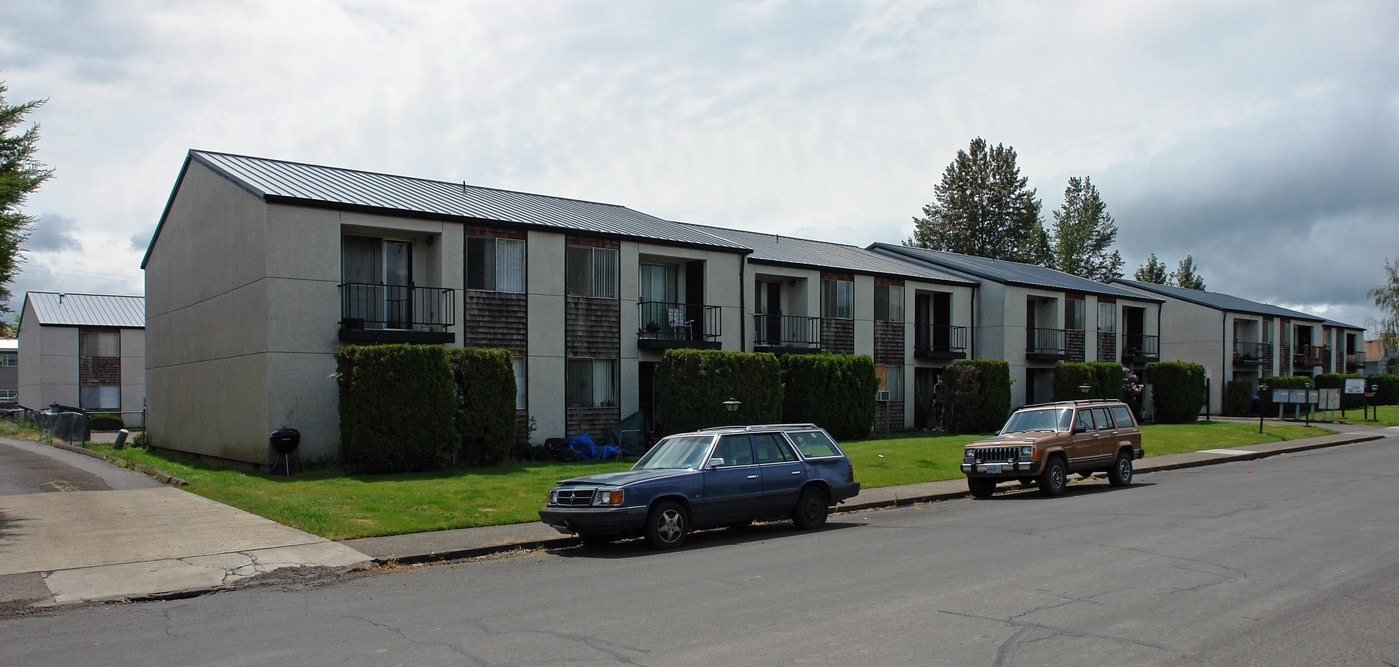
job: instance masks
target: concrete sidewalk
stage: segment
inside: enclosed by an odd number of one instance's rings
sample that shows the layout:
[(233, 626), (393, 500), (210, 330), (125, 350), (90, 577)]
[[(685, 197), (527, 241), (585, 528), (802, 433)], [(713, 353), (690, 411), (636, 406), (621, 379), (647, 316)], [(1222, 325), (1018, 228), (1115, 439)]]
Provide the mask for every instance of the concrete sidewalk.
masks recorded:
[[(107, 600), (133, 600), (195, 595), (231, 587), (254, 576), (286, 568), (317, 567), (346, 571), (379, 563), (412, 563), (487, 555), (515, 549), (554, 548), (579, 543), (576, 537), (561, 534), (538, 522), (332, 542), (171, 487), (110, 491), (86, 491), (0, 496), (0, 611)], [(1285, 453), (1399, 436), (1399, 428), (1325, 425), (1341, 433), (1298, 440), (1146, 458), (1136, 463), (1137, 474), (1271, 456)], [(865, 490), (838, 510), (845, 513), (968, 497), (964, 479)]]

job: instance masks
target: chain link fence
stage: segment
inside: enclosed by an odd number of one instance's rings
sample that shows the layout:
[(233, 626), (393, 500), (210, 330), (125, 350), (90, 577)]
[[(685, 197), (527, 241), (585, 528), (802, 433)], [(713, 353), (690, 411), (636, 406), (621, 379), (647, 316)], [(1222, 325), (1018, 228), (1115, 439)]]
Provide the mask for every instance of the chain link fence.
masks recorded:
[(38, 411), (22, 407), (3, 411), (3, 417), (10, 422), (31, 424), (45, 436), (62, 441), (70, 445), (82, 447), (91, 439), (90, 414), (87, 410), (53, 403), (47, 411)]

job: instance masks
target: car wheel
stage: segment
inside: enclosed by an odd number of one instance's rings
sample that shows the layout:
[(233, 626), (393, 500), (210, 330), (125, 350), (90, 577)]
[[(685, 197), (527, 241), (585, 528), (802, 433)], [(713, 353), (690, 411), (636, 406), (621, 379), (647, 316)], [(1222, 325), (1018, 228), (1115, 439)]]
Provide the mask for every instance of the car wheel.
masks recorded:
[(671, 549), (679, 546), (685, 541), (688, 531), (688, 517), (681, 505), (673, 501), (665, 501), (654, 507), (648, 517), (646, 527), (646, 539), (651, 546), (657, 549)]
[(1051, 497), (1063, 494), (1067, 485), (1067, 472), (1065, 464), (1061, 458), (1056, 457), (1050, 459), (1046, 464), (1044, 469), (1038, 479), (1038, 485), (1042, 494)]
[(993, 495), (997, 482), (993, 479), (968, 477), (967, 482), (971, 494), (974, 498), (983, 499), (989, 498)]
[(1115, 461), (1113, 468), (1109, 470), (1108, 477), (1110, 484), (1117, 487), (1130, 485), (1134, 474), (1132, 457), (1129, 452), (1124, 451), (1120, 453)]
[(793, 520), (797, 528), (805, 530), (818, 528), (825, 523), (828, 511), (828, 501), (826, 496), (820, 489), (813, 487), (808, 487), (802, 491), (793, 514)]

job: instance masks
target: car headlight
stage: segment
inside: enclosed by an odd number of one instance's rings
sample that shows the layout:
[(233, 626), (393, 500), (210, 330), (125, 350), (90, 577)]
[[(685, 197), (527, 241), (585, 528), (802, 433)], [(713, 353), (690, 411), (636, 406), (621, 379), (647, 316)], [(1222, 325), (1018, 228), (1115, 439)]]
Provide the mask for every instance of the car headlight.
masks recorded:
[(551, 505), (558, 505), (558, 488), (551, 488), (548, 494), (547, 503)]
[(969, 463), (975, 461), (975, 454), (974, 450), (970, 449), (964, 449), (964, 461)]
[(1035, 458), (1034, 453), (1034, 445), (1026, 445), (1019, 448), (1019, 458), (1023, 460), (1032, 460)]
[(599, 489), (595, 491), (593, 499), (593, 505), (598, 506), (616, 506), (622, 504), (624, 497), (624, 491), (621, 489)]

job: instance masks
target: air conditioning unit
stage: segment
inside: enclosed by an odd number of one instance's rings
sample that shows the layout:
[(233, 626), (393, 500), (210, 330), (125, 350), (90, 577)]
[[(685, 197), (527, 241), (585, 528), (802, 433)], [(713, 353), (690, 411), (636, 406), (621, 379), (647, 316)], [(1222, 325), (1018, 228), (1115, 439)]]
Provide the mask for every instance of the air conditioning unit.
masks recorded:
[(890, 392), (887, 390), (880, 390), (876, 392), (876, 400), (882, 402), (886, 402), (890, 400)]

